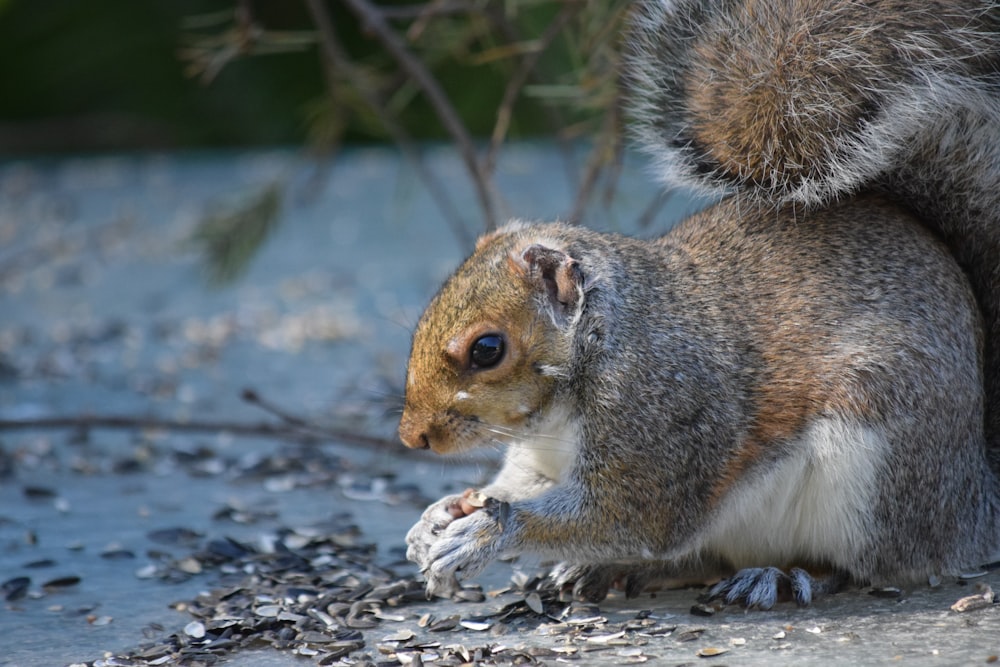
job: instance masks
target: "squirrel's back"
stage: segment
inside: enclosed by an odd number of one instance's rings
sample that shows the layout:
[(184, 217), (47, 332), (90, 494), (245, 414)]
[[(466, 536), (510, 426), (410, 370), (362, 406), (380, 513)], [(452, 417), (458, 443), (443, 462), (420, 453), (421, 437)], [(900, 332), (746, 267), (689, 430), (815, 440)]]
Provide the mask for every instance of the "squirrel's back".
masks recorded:
[(625, 76), (636, 132), (669, 183), (739, 197), (752, 206), (816, 208), (864, 190), (881, 191), (904, 205), (944, 240), (969, 278), (985, 322), (986, 437), (993, 453), (1000, 451), (1000, 5), (990, 2), (883, 0), (860, 2), (849, 0), (725, 0), (647, 0), (637, 5), (626, 52)]

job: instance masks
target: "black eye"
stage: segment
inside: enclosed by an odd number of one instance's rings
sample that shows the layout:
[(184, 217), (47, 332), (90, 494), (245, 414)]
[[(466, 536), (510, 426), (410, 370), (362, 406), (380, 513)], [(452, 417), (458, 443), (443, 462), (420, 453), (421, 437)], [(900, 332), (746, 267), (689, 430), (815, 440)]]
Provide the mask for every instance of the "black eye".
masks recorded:
[(504, 341), (501, 335), (495, 334), (487, 334), (479, 338), (473, 343), (470, 355), (471, 363), (473, 368), (488, 368), (494, 366), (502, 360), (504, 353)]

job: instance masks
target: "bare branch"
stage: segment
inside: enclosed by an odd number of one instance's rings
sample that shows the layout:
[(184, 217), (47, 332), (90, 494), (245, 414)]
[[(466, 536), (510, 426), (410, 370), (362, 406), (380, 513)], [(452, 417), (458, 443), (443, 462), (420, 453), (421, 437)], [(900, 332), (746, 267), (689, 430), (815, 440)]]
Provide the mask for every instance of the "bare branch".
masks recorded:
[(321, 438), (387, 449), (404, 450), (399, 444), (384, 438), (338, 429), (305, 428), (268, 422), (242, 422), (219, 420), (177, 420), (151, 415), (141, 416), (80, 414), (69, 416), (57, 416), (22, 419), (0, 419), (0, 431), (43, 429), (109, 429), (116, 430), (143, 429), (179, 432), (223, 432), (238, 436), (265, 437), (301, 442)]
[(649, 227), (663, 208), (675, 195), (676, 191), (669, 189), (659, 189), (651, 200), (649, 204), (645, 207), (636, 220), (637, 227), (641, 229), (645, 229)]
[(616, 98), (615, 102), (602, 120), (602, 128), (599, 135), (603, 140), (592, 148), (581, 186), (578, 190), (573, 209), (569, 217), (569, 221), (575, 224), (582, 220), (583, 213), (602, 172), (606, 169), (608, 164), (616, 165), (615, 174), (619, 172), (621, 161), (621, 134), (619, 130), (621, 118), (620, 100)]
[(493, 173), (499, 148), (507, 134), (514, 105), (529, 78), (536, 67), (540, 58), (567, 24), (581, 10), (582, 4), (566, 5), (551, 22), (537, 42), (536, 48), (524, 56), (517, 71), (509, 80), (497, 112), (497, 117), (491, 137), (490, 145), (484, 163), (484, 170), (488, 175)]
[(495, 197), (492, 184), (479, 161), (471, 135), (437, 81), (417, 58), (411, 54), (399, 36), (386, 22), (379, 10), (367, 0), (343, 0), (379, 39), (383, 45), (410, 75), (424, 93), (446, 130), (455, 142), (475, 187), (487, 229), (496, 227)]
[(328, 86), (332, 94), (334, 88), (331, 69), (339, 69), (345, 72), (355, 83), (356, 88), (366, 104), (378, 117), (383, 126), (393, 139), (404, 157), (411, 165), (441, 210), (449, 226), (463, 247), (469, 248), (474, 240), (444, 187), (426, 164), (421, 153), (404, 129), (389, 115), (374, 93), (366, 86), (362, 77), (352, 75), (353, 66), (337, 39), (331, 18), (322, 0), (306, 0), (306, 4), (319, 31), (325, 60)]
[[(552, 137), (555, 142), (561, 158), (567, 181), (572, 191), (576, 191), (579, 186), (579, 176), (577, 166), (576, 149), (561, 131), (567, 124), (565, 117), (559, 107), (543, 97), (539, 101), (546, 115)], [(499, 11), (494, 6), (488, 13), (491, 19), (501, 32), (506, 40), (510, 42), (517, 42), (522, 41), (522, 37), (503, 11)], [(544, 80), (544, 73), (538, 72), (543, 68), (543, 64), (539, 61), (529, 74), (530, 80), (537, 83)]]
[(422, 5), (410, 5), (395, 7), (385, 7), (380, 9), (382, 15), (389, 19), (411, 20), (429, 16), (436, 16), (460, 14), (467, 13), (475, 8), (473, 3), (459, 0), (433, 0)]

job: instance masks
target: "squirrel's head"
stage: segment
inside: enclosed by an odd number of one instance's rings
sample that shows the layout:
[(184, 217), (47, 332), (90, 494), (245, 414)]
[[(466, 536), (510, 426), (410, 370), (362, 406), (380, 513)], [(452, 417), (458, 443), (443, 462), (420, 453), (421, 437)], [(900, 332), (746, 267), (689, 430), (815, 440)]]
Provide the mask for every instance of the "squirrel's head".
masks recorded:
[(409, 448), (428, 448), (439, 453), (462, 451), (493, 441), (507, 441), (529, 431), (534, 420), (542, 418), (550, 406), (559, 380), (570, 373), (573, 332), (583, 305), (583, 276), (577, 261), (568, 254), (555, 226), (532, 226), (515, 223), (480, 239), (472, 256), (447, 281), (425, 311), (415, 331), (407, 375), (405, 405), (399, 429), (401, 439)]

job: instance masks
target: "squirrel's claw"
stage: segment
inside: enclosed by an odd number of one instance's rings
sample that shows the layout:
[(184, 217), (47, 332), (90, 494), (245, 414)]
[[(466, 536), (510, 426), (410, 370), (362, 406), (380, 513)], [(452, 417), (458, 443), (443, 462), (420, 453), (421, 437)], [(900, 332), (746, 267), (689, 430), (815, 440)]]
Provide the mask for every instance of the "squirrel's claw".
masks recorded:
[(809, 606), (813, 597), (813, 578), (802, 569), (792, 568), (787, 574), (774, 566), (762, 568), (746, 568), (713, 586), (703, 598), (706, 602), (721, 600), (728, 604), (739, 604), (749, 609), (769, 610), (778, 602), (793, 600), (800, 606)]
[(423, 571), (426, 580), (425, 589), (427, 598), (431, 599), (435, 597), (450, 598), (461, 588), (460, 584), (455, 573), (438, 573), (430, 569)]
[(612, 565), (601, 564), (591, 565), (582, 565), (566, 563), (560, 563), (552, 571), (549, 576), (554, 586), (561, 591), (571, 592), (574, 599), (586, 602), (597, 603), (604, 599), (613, 585), (618, 575), (618, 568)]
[(627, 599), (637, 598), (663, 573), (659, 563), (622, 564), (593, 564), (587, 565), (560, 563), (550, 572), (549, 577), (554, 587), (562, 591), (570, 592), (575, 600), (594, 603), (601, 602), (612, 588), (624, 590)]

